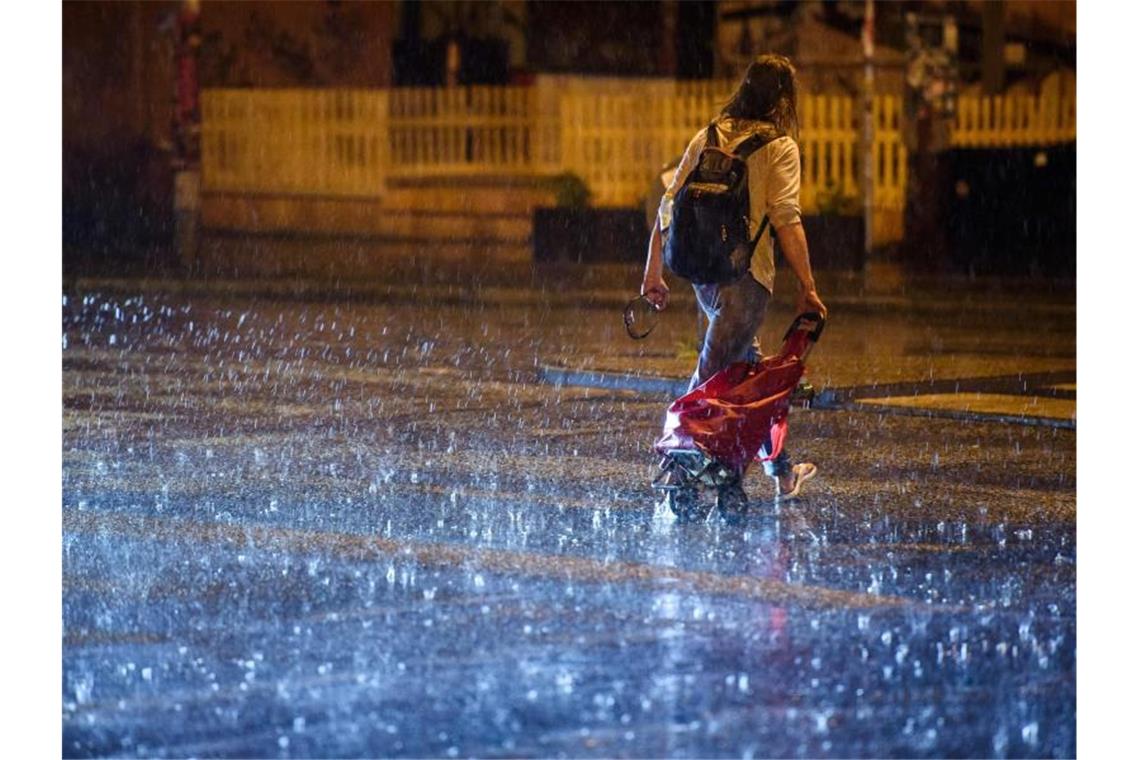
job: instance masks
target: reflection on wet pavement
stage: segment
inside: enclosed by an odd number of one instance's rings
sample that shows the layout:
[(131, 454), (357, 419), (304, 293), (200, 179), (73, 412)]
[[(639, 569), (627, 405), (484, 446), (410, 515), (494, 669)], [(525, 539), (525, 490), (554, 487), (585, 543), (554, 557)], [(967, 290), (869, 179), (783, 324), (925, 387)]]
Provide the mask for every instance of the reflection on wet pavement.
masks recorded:
[[(472, 309), (145, 296), (69, 295), (64, 305), (63, 603), (64, 627), (63, 739), (66, 756), (1072, 756), (1075, 752), (1075, 432), (835, 411), (796, 412), (791, 450), (824, 468), (807, 499), (776, 507), (762, 475), (749, 476), (753, 511), (743, 525), (677, 525), (652, 502), (650, 442), (660, 423), (664, 398), (539, 384), (536, 368), (553, 354), (599, 353), (621, 331), (585, 312), (522, 306)], [(839, 367), (869, 362), (837, 342), (831, 354)]]

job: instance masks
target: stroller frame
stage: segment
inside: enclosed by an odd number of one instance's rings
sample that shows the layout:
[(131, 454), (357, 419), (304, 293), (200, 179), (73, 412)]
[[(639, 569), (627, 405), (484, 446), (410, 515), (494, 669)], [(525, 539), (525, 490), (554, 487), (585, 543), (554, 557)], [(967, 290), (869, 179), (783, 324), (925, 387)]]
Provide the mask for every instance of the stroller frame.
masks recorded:
[(706, 512), (700, 501), (700, 491), (703, 486), (717, 491), (717, 509), (725, 514), (743, 512), (747, 507), (747, 497), (740, 486), (743, 475), (735, 472), (697, 448), (669, 450), (663, 457), (659, 464), (660, 471), (651, 486), (664, 492), (665, 505), (680, 520), (689, 522), (701, 519)]

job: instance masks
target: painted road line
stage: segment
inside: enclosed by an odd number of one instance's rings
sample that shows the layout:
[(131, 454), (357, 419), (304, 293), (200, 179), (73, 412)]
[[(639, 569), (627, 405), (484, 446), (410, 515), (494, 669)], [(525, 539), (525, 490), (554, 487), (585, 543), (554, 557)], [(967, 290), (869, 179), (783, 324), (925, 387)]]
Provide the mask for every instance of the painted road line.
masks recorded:
[(847, 388), (826, 389), (817, 394), (813, 408), (838, 409), (941, 418), (980, 422), (991, 422), (1076, 429), (1076, 397), (1075, 370), (1000, 376), (931, 380), (923, 382), (907, 382)]
[(1029, 417), (1076, 421), (1076, 405), (1074, 401), (1063, 399), (1052, 399), (1035, 396), (977, 393), (961, 393), (957, 394), (929, 394), (868, 399), (856, 398), (854, 402), (942, 411), (948, 410), (1017, 417)]

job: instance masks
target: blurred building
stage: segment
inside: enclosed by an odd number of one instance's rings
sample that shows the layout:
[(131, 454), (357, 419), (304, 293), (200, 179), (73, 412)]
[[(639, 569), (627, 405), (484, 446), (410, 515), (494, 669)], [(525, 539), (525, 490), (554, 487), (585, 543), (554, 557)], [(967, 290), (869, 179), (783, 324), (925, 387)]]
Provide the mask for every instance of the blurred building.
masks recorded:
[(202, 83), (204, 87), (342, 87), (365, 88), (387, 87), (393, 83), (390, 51), (395, 33), (396, 6), (390, 2), (290, 2), (286, 0), (260, 0), (256, 2), (210, 2), (202, 3)]
[(93, 264), (143, 256), (139, 251), (168, 243), (171, 231), (172, 178), (169, 155), (174, 89), (174, 41), (168, 31), (177, 4), (88, 2), (62, 4), (62, 164), (63, 226), (65, 265), (85, 262)]
[[(998, 94), (1011, 86), (1033, 91), (1048, 77), (1060, 71), (1076, 72), (1076, 2), (1035, 2), (1031, 0), (928, 0), (924, 2), (875, 2), (876, 88), (881, 93), (901, 93), (906, 60), (905, 19), (911, 13), (932, 21), (951, 16), (957, 29), (959, 72), (963, 92), (981, 91), (987, 73), (986, 94)], [(717, 4), (715, 77), (737, 78), (755, 56), (766, 51), (786, 54), (796, 62), (804, 92), (828, 93), (859, 91), (863, 66), (860, 36), (865, 8), (865, 0), (811, 1), (785, 0), (720, 0)]]
[[(553, 0), (339, 2), (335, 0), (239, 2), (205, 0), (201, 14), (200, 80), (203, 87), (377, 87), (447, 84), (450, 65), (456, 84), (525, 83), (538, 73), (683, 79), (736, 78), (755, 55), (769, 51), (787, 54), (798, 64), (805, 92), (857, 92), (862, 62), (859, 39), (864, 1), (743, 0), (588, 3)], [(175, 18), (180, 2), (66, 2), (63, 7), (64, 146), (104, 144), (130, 134), (160, 146), (168, 136)], [(877, 86), (880, 92), (901, 92), (905, 52), (904, 28), (906, 13), (956, 17), (962, 90), (1033, 89), (1058, 70), (1075, 71), (1076, 31), (1075, 2), (929, 0), (925, 2), (880, 2), (876, 4)], [(985, 67), (997, 72), (984, 83)]]
[[(74, 257), (81, 265), (149, 256), (169, 243), (171, 233), (172, 163), (174, 158), (175, 56), (182, 1), (70, 2), (62, 5), (63, 196), (65, 257)], [(392, 40), (395, 35), (395, 2), (209, 2), (201, 3), (198, 80), (202, 87), (255, 88), (292, 87), (386, 87), (392, 84)]]
[[(382, 185), (389, 207), (403, 196), (402, 210), (454, 206), (454, 229), (492, 240), (488, 231), (509, 225), (514, 240), (526, 240), (526, 220), (538, 194), (530, 187), (566, 155), (557, 158), (558, 98), (639, 94), (660, 105), (671, 97), (701, 101), (701, 114), (686, 112), (680, 133), (710, 113), (755, 55), (771, 51), (790, 55), (800, 72), (801, 92), (848, 99), (861, 92), (863, 0), (719, 0), (715, 2), (571, 2), (566, 0), (205, 1), (201, 4), (198, 82), (212, 93), (237, 90), (240, 114), (258, 97), (257, 125), (227, 124), (231, 140), (221, 162), (243, 161), (261, 179), (236, 181), (225, 188), (228, 203), (263, 221), (278, 217), (283, 228), (304, 230), (307, 218), (332, 222), (353, 203), (352, 219), (377, 218), (358, 188)], [(63, 7), (64, 252), (158, 245), (169, 235), (178, 1), (65, 3)], [(1048, 104), (1071, 102), (1075, 94), (1075, 2), (929, 0), (929, 2), (876, 2), (875, 88), (878, 95), (903, 95), (909, 59), (906, 32), (909, 13), (938, 25), (951, 18), (956, 42), (957, 92), (960, 94), (1048, 93)], [(355, 186), (300, 188), (282, 165), (299, 152), (289, 141), (318, 128), (323, 142), (297, 142), (310, 153), (302, 177), (356, 171)], [(596, 198), (626, 198), (650, 181), (591, 176)], [(496, 93), (494, 102), (452, 89), (466, 85), (533, 85), (526, 94)], [(608, 138), (599, 124), (570, 124), (579, 146)], [(375, 106), (378, 94), (413, 85), (433, 90), (423, 97), (384, 94), (386, 107)], [(631, 149), (613, 147), (610, 158), (589, 160), (614, 167), (636, 157)], [(439, 166), (408, 165), (427, 150), (446, 153)], [(271, 100), (288, 92), (314, 96), (299, 107)], [(659, 172), (657, 148), (638, 150), (647, 156), (646, 178)], [(509, 164), (505, 177), (479, 164), (479, 155)], [(476, 177), (496, 191), (472, 193), (465, 183)], [(487, 216), (475, 218), (473, 197), (485, 200)], [(465, 161), (470, 176), (461, 183), (453, 170)], [(263, 204), (273, 202), (287, 208), (274, 217)], [(679, 151), (670, 129), (654, 128)]]

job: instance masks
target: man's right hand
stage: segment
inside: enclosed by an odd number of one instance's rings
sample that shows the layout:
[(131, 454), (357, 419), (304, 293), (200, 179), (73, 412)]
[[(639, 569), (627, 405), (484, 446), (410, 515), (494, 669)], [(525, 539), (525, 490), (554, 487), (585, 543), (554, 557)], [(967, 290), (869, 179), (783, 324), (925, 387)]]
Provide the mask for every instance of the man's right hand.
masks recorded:
[(804, 313), (813, 311), (819, 313), (822, 318), (826, 319), (828, 311), (819, 296), (814, 287), (807, 289), (801, 289), (800, 295), (797, 304), (797, 313)]
[(670, 292), (668, 287), (663, 278), (659, 276), (646, 275), (641, 286), (641, 294), (649, 300), (658, 311), (664, 310), (667, 306)]

